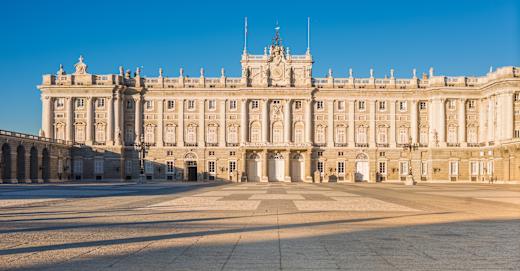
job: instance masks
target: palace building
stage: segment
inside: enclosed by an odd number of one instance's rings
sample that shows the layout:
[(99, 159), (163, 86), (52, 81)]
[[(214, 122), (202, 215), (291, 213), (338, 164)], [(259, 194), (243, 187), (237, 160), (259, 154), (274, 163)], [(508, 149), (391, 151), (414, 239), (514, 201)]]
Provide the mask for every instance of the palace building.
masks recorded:
[(181, 68), (177, 76), (165, 76), (161, 68), (156, 77), (143, 77), (139, 68), (133, 72), (120, 68), (117, 74), (90, 74), (82, 56), (76, 64), (74, 72), (68, 75), (61, 65), (57, 74), (45, 74), (39, 87), (43, 106), (41, 136), (70, 142), (73, 146), (69, 170), (73, 179), (138, 179), (140, 165), (136, 145), (143, 138), (147, 146), (144, 170), (147, 179), (197, 181), (203, 180), (308, 182), (403, 181), (410, 175), (418, 182), (450, 181), (455, 182), (479, 182), (492, 180), (510, 182), (520, 180), (520, 67), (501, 67), (479, 77), (437, 75), (431, 68), (429, 74), (417, 75), (414, 69), (411, 78), (396, 78), (392, 69), (389, 77), (375, 78), (371, 69), (369, 78), (357, 78), (350, 68), (346, 77), (336, 78), (330, 69), (326, 78), (315, 78), (312, 71), (314, 60), (309, 49), (302, 55), (294, 54), (282, 44), (277, 31), (271, 45), (258, 55), (249, 54), (245, 45), (241, 58), (242, 73), (240, 77), (227, 77), (223, 68), (220, 77), (207, 77), (201, 68), (199, 77), (187, 77)]

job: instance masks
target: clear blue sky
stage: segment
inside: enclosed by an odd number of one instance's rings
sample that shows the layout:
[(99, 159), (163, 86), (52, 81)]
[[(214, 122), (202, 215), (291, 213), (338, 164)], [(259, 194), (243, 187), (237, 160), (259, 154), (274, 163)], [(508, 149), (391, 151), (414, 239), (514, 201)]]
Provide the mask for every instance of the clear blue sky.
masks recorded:
[(91, 73), (116, 73), (119, 65), (129, 68), (143, 66), (143, 75), (155, 76), (159, 67), (163, 67), (166, 76), (177, 76), (179, 67), (183, 67), (188, 75), (197, 76), (200, 68), (204, 66), (207, 76), (219, 76), (220, 67), (225, 68), (229, 76), (240, 76), (240, 59), (243, 43), (243, 17), (249, 17), (249, 52), (260, 54), (273, 36), (275, 21), (279, 21), (284, 44), (295, 54), (304, 53), (306, 46), (306, 17), (311, 16), (312, 39), (311, 48), (315, 61), (314, 76), (322, 77), (331, 67), (337, 77), (346, 76), (349, 67), (353, 67), (355, 76), (368, 76), (370, 67), (374, 67), (376, 76), (384, 76), (393, 67), (396, 71), (396, 76), (409, 77), (413, 68), (417, 68), (419, 74), (434, 66), (436, 73), (448, 75), (484, 75), (491, 66), (520, 65), (520, 1), (493, 0), (379, 1), (239, 1), (234, 2), (212, 1), (98, 1), (5, 1), (0, 11), (0, 128), (36, 134), (40, 127), (41, 111), (39, 93), (36, 87), (41, 81), (41, 74), (56, 72), (61, 62), (70, 73), (79, 55), (83, 54)]

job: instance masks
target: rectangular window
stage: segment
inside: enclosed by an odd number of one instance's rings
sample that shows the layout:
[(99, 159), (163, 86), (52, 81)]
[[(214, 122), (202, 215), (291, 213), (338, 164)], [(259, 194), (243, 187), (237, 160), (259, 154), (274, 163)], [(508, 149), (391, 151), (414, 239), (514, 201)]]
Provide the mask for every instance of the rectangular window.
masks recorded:
[(145, 106), (146, 110), (152, 110), (153, 108), (153, 101), (151, 100), (146, 100), (145, 102)]
[(64, 98), (57, 98), (55, 104), (56, 108), (59, 109), (63, 108), (64, 106)]
[(380, 101), (379, 104), (379, 110), (381, 111), (385, 111), (386, 109), (386, 102), (384, 101)]
[(237, 101), (235, 100), (230, 100), (229, 103), (229, 109), (232, 110), (236, 110), (237, 108)]
[(254, 109), (258, 109), (259, 107), (259, 102), (258, 100), (255, 100), (251, 101), (251, 108)]
[(338, 109), (339, 111), (343, 111), (345, 108), (345, 102), (343, 101), (338, 101)]
[(208, 172), (211, 174), (215, 174), (216, 170), (216, 165), (215, 161), (208, 161)]
[(476, 104), (475, 100), (469, 100), (468, 103), (468, 109), (474, 109), (476, 108)]
[(105, 98), (97, 98), (96, 101), (96, 106), (99, 108), (104, 108), (105, 104)]
[(477, 161), (471, 161), (470, 164), (470, 170), (471, 176), (477, 176), (479, 172), (479, 162)]
[(166, 162), (167, 168), (167, 169), (166, 173), (172, 175), (176, 174), (175, 173), (175, 165), (174, 161), (168, 161)]
[(300, 101), (295, 101), (295, 109), (297, 109), (297, 110), (302, 108), (302, 102)]
[(426, 161), (422, 161), (421, 164), (421, 176), (427, 176), (428, 172), (428, 162)]
[(216, 108), (216, 100), (208, 100), (208, 110), (215, 110)]
[(378, 172), (382, 175), (386, 175), (387, 171), (386, 170), (386, 162), (379, 162), (378, 167), (379, 165), (378, 170)]
[(358, 101), (358, 110), (363, 111), (364, 111), (366, 107), (365, 105), (365, 101)]
[(103, 174), (104, 170), (104, 160), (100, 159), (96, 159), (95, 161), (94, 159), (94, 174)]
[(145, 169), (145, 173), (148, 174), (153, 174), (154, 172), (154, 167), (152, 161), (145, 161), (145, 165), (144, 163)]
[(339, 161), (337, 165), (337, 171), (339, 175), (344, 175), (345, 173), (345, 162), (343, 161)]
[(419, 104), (419, 109), (422, 110), (426, 110), (427, 108), (427, 103), (424, 101), (420, 101)]
[(80, 98), (76, 99), (76, 107), (79, 108), (83, 108), (84, 106), (84, 100), (83, 98)]
[(324, 109), (324, 105), (323, 101), (316, 101), (316, 109), (318, 110), (322, 110)]
[(402, 113), (403, 112), (407, 111), (407, 102), (405, 101), (400, 101), (399, 104), (399, 109)]
[(317, 164), (317, 170), (321, 173), (319, 174), (323, 176), (324, 172), (324, 165), (323, 161), (318, 161)]
[(409, 166), (408, 161), (401, 161), (400, 164), (400, 175), (403, 176), (407, 176), (409, 173), (408, 168), (409, 170)]
[(167, 109), (169, 110), (173, 110), (175, 107), (175, 101), (173, 100), (168, 100), (167, 103)]
[(190, 110), (194, 110), (195, 108), (195, 101), (193, 100), (188, 100), (187, 103), (187, 109)]
[(236, 170), (236, 161), (229, 161), (229, 173), (231, 174), (235, 172)]
[(452, 176), (458, 176), (458, 161), (450, 161), (449, 168), (449, 175)]

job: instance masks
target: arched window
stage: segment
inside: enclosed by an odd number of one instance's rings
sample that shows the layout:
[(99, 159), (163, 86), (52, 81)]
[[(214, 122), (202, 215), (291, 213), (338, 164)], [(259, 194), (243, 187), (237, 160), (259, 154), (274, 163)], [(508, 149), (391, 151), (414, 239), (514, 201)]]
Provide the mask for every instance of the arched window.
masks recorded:
[(145, 127), (145, 143), (150, 144), (154, 144), (155, 142), (155, 126), (151, 125), (149, 125)]
[(197, 139), (197, 126), (193, 124), (189, 124), (186, 130), (186, 142), (189, 143), (196, 143)]
[(207, 128), (206, 142), (209, 143), (217, 143), (218, 139), (218, 132), (217, 134), (218, 126), (215, 124), (209, 124)]
[(322, 125), (318, 125), (316, 128), (316, 133), (315, 142), (318, 143), (325, 143), (325, 127)]
[(377, 134), (377, 138), (378, 142), (376, 143), (385, 144), (388, 142), (387, 139), (387, 127), (378, 127)]
[(336, 127), (336, 142), (339, 143), (346, 143), (346, 127), (344, 125), (340, 125)]
[(357, 127), (356, 139), (356, 143), (361, 144), (366, 144), (367, 142), (367, 128), (363, 126), (359, 126), (361, 127)]
[(403, 144), (404, 144), (408, 143), (409, 139), (408, 132), (408, 128), (404, 127), (400, 127), (402, 128), (399, 128), (399, 134), (398, 143)]
[(294, 129), (294, 142), (297, 143), (303, 143), (304, 141), (304, 124), (301, 122), (299, 122), (295, 124)]
[(55, 129), (55, 138), (61, 140), (65, 140), (65, 124), (61, 123), (57, 123)]
[(448, 128), (448, 137), (447, 142), (450, 143), (457, 143), (457, 127), (454, 125), (450, 125)]
[(175, 127), (174, 125), (167, 125), (165, 129), (165, 143), (170, 144), (174, 144), (176, 139), (175, 132), (176, 132)]
[(234, 125), (228, 127), (227, 140), (228, 143), (238, 143), (238, 126)]
[(104, 143), (106, 139), (105, 138), (105, 127), (106, 127), (104, 123), (97, 123), (95, 129), (95, 142)]
[(272, 134), (272, 142), (275, 143), (280, 143), (284, 141), (283, 138), (283, 125), (280, 121), (273, 123)]
[(83, 123), (77, 123), (79, 124), (75, 124), (75, 141), (77, 142), (81, 142), (81, 143), (85, 142), (85, 133), (86, 129), (85, 128), (85, 124)]
[(250, 142), (254, 142), (256, 143), (261, 142), (261, 126), (259, 122), (253, 122), (250, 127)]
[(469, 126), (467, 132), (467, 142), (470, 143), (477, 143), (478, 141), (477, 127), (473, 126)]

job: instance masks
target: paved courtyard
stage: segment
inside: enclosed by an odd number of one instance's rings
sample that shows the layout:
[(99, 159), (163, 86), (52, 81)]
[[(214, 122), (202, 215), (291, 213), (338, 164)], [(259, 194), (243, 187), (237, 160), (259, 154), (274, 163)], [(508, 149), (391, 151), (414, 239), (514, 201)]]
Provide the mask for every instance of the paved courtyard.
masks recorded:
[(170, 183), (128, 184), (4, 185), (0, 185), (0, 270), (292, 270), (520, 270), (520, 186), (472, 184), (421, 184), (412, 188), (396, 184), (259, 184), (176, 184)]

